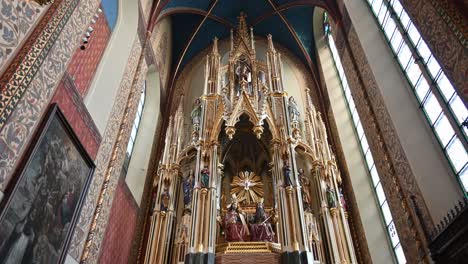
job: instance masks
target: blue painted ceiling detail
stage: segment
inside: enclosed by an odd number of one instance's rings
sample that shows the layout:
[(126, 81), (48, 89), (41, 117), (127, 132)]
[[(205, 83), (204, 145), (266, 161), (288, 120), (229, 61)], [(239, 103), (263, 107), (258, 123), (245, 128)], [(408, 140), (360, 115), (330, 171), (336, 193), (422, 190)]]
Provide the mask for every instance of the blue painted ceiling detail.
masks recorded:
[(107, 19), (111, 32), (113, 31), (117, 22), (118, 14), (118, 0), (102, 0), (101, 4), (102, 6), (103, 12)]
[[(246, 13), (249, 26), (254, 26), (254, 34), (265, 37), (269, 34), (272, 34), (273, 40), (287, 48), (300, 59), (306, 65), (308, 65), (307, 56), (311, 58), (312, 64), (315, 64), (315, 41), (313, 35), (313, 18), (314, 6), (294, 6), (294, 2), (302, 2), (299, 0), (218, 0), (211, 13), (227, 23), (221, 23), (211, 18), (207, 18), (191, 43), (182, 59), (178, 72), (179, 73), (188, 62), (199, 52), (210, 45), (214, 37), (222, 39), (230, 36), (230, 29), (229, 25), (236, 27), (240, 12)], [(190, 38), (204, 17), (203, 15), (193, 13), (194, 10), (200, 13), (207, 13), (214, 0), (170, 0), (164, 8), (163, 12), (172, 12), (173, 47), (172, 58), (174, 71)], [(269, 1), (272, 1), (277, 7), (286, 4), (291, 4), (290, 8), (280, 11), (291, 27), (293, 32), (290, 31), (279, 15), (275, 13)], [(307, 54), (305, 56), (300, 46), (302, 45)], [(296, 34), (299, 41), (298, 43), (293, 34)]]

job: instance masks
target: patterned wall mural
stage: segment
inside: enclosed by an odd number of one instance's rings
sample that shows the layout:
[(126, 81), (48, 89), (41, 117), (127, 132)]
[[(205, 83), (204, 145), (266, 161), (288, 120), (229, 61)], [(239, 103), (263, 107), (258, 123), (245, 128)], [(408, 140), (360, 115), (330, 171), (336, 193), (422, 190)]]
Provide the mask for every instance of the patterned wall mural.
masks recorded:
[(14, 54), (16, 49), (21, 46), (23, 42), (44, 12), (46, 8), (41, 6), (34, 1), (24, 0), (1, 0), (0, 5), (0, 72), (2, 72), (4, 67)]
[(2, 117), (0, 121), (0, 191), (4, 191), (12, 175), (19, 158), (29, 143), (31, 137), (37, 126), (53, 95), (66, 66), (81, 38), (83, 30), (89, 25), (91, 18), (88, 14), (93, 14), (98, 6), (98, 2), (94, 0), (83, 1), (73, 0), (59, 1), (60, 5), (57, 10), (57, 14), (47, 26), (52, 28), (48, 31), (41, 32), (35, 39), (33, 52), (29, 53), (27, 59), (20, 64), (18, 69), (12, 69), (13, 73), (6, 86), (1, 98), (0, 109)]

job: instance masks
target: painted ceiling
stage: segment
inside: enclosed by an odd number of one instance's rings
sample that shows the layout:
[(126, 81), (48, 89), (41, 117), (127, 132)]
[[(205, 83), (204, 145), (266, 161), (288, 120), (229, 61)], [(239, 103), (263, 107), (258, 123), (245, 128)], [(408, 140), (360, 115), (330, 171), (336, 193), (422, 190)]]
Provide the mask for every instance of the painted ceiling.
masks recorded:
[(274, 41), (289, 49), (294, 54), (309, 68), (314, 68), (315, 62), (315, 49), (313, 29), (313, 14), (315, 6), (326, 6), (326, 0), (220, 0), (170, 0), (164, 7), (160, 18), (171, 15), (172, 19), (173, 45), (173, 73), (180, 73), (181, 69), (198, 53), (211, 44), (214, 37), (221, 39), (229, 37), (231, 28), (236, 28), (239, 14), (243, 11), (247, 16), (247, 21), (249, 25), (254, 27), (254, 34), (265, 37), (271, 33)]

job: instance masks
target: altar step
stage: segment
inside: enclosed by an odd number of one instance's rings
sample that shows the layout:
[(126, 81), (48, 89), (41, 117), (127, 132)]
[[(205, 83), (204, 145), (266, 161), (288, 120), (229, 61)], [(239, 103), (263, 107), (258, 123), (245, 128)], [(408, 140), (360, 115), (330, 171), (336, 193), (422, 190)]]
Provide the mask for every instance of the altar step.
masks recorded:
[(274, 264), (279, 263), (280, 259), (280, 255), (281, 249), (279, 244), (266, 242), (231, 242), (219, 245), (218, 245), (216, 249), (216, 264), (237, 264), (235, 263), (244, 264)]

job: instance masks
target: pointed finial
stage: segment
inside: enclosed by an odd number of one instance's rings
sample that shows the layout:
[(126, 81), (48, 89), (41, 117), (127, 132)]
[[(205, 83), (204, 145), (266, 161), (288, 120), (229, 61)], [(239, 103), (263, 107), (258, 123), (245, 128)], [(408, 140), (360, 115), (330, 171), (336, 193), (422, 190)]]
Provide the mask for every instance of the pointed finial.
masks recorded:
[(269, 50), (274, 51), (275, 51), (275, 50), (272, 39), (272, 35), (270, 34), (267, 35), (268, 42), (268, 46)]
[(218, 52), (218, 39), (216, 36), (213, 40), (213, 47), (212, 52), (213, 54), (217, 54)]
[(231, 51), (234, 50), (234, 32), (232, 28), (231, 27), (230, 33), (231, 39), (230, 37)]
[(253, 51), (254, 47), (254, 40), (253, 27), (250, 27), (250, 32), (251, 44), (251, 48)]

